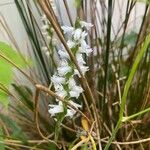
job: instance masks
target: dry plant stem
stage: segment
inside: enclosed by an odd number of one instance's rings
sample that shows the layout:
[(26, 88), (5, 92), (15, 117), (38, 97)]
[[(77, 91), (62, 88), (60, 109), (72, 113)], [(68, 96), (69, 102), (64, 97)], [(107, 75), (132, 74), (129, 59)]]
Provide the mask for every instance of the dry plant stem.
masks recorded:
[(7, 148), (7, 150), (16, 150), (16, 148), (13, 148), (9, 146), (5, 145), (5, 148)]
[[(46, 140), (29, 140), (26, 142), (32, 144), (39, 143), (48, 143), (48, 141)], [(12, 143), (16, 143), (21, 144), (22, 142), (23, 141), (15, 140), (11, 140), (5, 139), (4, 142)]]
[[(147, 94), (145, 94), (144, 102), (141, 107), (141, 111), (142, 110), (145, 108), (149, 101), (150, 95), (150, 85), (147, 91)], [(150, 84), (150, 73), (149, 75), (148, 79), (149, 77), (148, 82), (148, 84), (149, 86)]]
[(88, 137), (82, 140), (75, 145), (71, 150), (75, 150), (79, 147), (83, 145), (84, 143), (88, 143), (89, 141), (90, 140), (91, 140), (93, 148), (93, 150), (96, 150), (96, 144), (92, 136), (91, 135), (92, 131), (94, 127), (95, 121), (94, 121), (91, 126), (91, 128), (88, 134)]
[(25, 77), (27, 77), (30, 82), (35, 85), (36, 83), (36, 81), (35, 81), (21, 69), (19, 68), (21, 67), (19, 67), (13, 62), (8, 58), (5, 56), (0, 52), (0, 57), (1, 57), (8, 62), (13, 66), (19, 70)]
[(76, 133), (77, 133), (77, 131), (61, 123), (61, 126), (69, 131)]
[[(96, 117), (98, 116), (95, 114), (97, 112), (93, 112), (94, 114), (96, 127), (96, 131), (98, 139), (99, 150), (102, 150), (101, 140), (100, 135), (100, 126), (99, 128), (100, 122), (99, 124), (100, 119)], [(93, 106), (93, 105), (92, 104), (92, 106)], [(97, 119), (98, 119), (98, 120), (97, 121)]]
[(71, 150), (77, 150), (77, 148), (81, 146), (85, 143), (89, 141), (90, 138), (88, 138), (90, 137), (86, 138), (82, 140), (74, 146)]
[(28, 3), (27, 2), (27, 6), (30, 12), (30, 16), (31, 15), (34, 22), (38, 30), (39, 31), (42, 38), (44, 42), (44, 43), (48, 49), (49, 52), (51, 56), (52, 61), (54, 65), (54, 67), (56, 67), (56, 63), (53, 58), (52, 55), (51, 49), (50, 48), (46, 42), (45, 38), (44, 37), (38, 24), (35, 17), (34, 16), (32, 11)]
[(45, 2), (47, 6), (48, 9), (52, 15), (53, 19), (55, 19), (55, 21), (59, 27), (60, 29), (60, 26), (56, 16), (54, 12), (50, 2), (48, 1), (50, 0), (45, 0)]
[[(134, 130), (136, 137), (137, 135), (138, 140), (140, 140), (140, 137), (134, 126), (134, 124), (133, 126), (131, 122), (131, 126), (133, 127), (133, 132)], [(139, 149), (144, 150), (143, 144), (145, 143), (139, 143), (140, 147)]]
[[(106, 130), (109, 134), (111, 137), (111, 132), (109, 128), (108, 127), (104, 121), (103, 125)], [(119, 150), (121, 150), (121, 148), (119, 144), (116, 144)], [(101, 140), (102, 142), (102, 139)]]
[(36, 88), (34, 102), (35, 100), (35, 118), (36, 126), (40, 136), (44, 139), (51, 143), (55, 144), (58, 148), (62, 148), (54, 141), (49, 139), (45, 136), (43, 134), (40, 129), (40, 128), (38, 120), (38, 102), (39, 98), (40, 90), (39, 88)]
[[(28, 146), (27, 146), (15, 143), (10, 142), (0, 141), (0, 143), (2, 143), (8, 145), (19, 147), (30, 149), (32, 147)], [(35, 150), (44, 150), (42, 149), (36, 148), (38, 149)]]
[[(148, 142), (150, 141), (150, 138), (148, 138), (144, 139), (135, 141), (125, 142), (112, 142), (112, 144), (126, 145), (131, 145), (143, 143)], [(103, 139), (100, 140), (103, 142), (107, 143), (109, 142)]]
[(73, 22), (71, 16), (68, 5), (66, 0), (63, 0), (67, 13), (71, 26), (73, 26)]
[[(33, 150), (38, 146), (44, 143), (48, 143), (50, 141), (44, 140), (31, 140), (33, 141), (29, 141), (29, 143), (38, 143), (29, 150)], [(54, 134), (55, 133), (53, 133), (49, 135), (45, 138), (49, 138), (48, 139), (52, 137)]]
[(84, 93), (82, 93), (83, 99), (86, 106), (86, 110), (87, 110), (90, 116), (91, 121), (93, 122), (94, 120), (93, 119), (91, 110), (89, 105), (88, 104), (86, 97)]
[(2, 16), (2, 21), (0, 18), (0, 22), (2, 26), (6, 32), (11, 42), (12, 42), (16, 49), (19, 54), (24, 62), (27, 64), (28, 64), (21, 52), (19, 47), (10, 29), (3, 15), (3, 14), (0, 13), (1, 18)]
[(0, 129), (2, 127), (3, 128), (6, 135), (9, 136), (10, 136), (9, 132), (4, 122), (0, 119)]
[[(19, 49), (19, 47), (16, 42), (13, 36), (12, 35), (12, 34), (5, 19), (1, 12), (0, 13), (1, 18), (2, 16), (2, 21), (0, 18), (0, 23), (6, 32), (8, 36), (14, 45), (17, 50)], [(3, 22), (4, 22), (4, 23), (3, 24)]]

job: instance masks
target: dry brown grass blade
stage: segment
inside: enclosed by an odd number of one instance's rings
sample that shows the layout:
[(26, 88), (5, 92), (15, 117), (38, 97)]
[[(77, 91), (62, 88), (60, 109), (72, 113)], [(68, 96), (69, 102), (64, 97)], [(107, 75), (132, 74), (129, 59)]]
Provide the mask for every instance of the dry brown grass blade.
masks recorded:
[(34, 116), (37, 130), (40, 136), (45, 140), (56, 145), (60, 150), (61, 148), (62, 147), (58, 145), (55, 141), (51, 140), (45, 136), (43, 134), (40, 129), (40, 127), (38, 119), (38, 103), (39, 99), (40, 89), (38, 88), (36, 88), (34, 102), (35, 100), (35, 115)]

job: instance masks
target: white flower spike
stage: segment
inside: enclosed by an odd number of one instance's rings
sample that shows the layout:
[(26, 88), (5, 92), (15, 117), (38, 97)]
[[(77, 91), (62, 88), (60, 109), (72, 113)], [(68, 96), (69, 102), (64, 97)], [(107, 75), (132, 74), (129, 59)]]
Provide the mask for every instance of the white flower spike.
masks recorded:
[[(83, 91), (82, 87), (76, 84), (76, 82), (74, 78), (77, 74), (80, 78), (80, 75), (78, 71), (74, 66), (70, 60), (70, 57), (64, 47), (62, 49), (58, 50), (58, 54), (59, 54), (61, 60), (59, 65), (57, 69), (57, 73), (53, 75), (51, 79), (55, 89), (55, 93), (59, 96), (65, 99), (66, 98), (68, 97), (68, 103), (75, 107), (77, 109), (81, 108), (83, 107), (70, 99), (74, 98), (78, 99), (80, 95)], [(83, 21), (80, 21), (80, 23), (81, 27), (75, 28), (66, 26), (62, 26), (62, 31), (63, 29), (64, 34), (68, 33), (68, 38), (67, 43), (68, 47), (72, 50), (75, 57), (83, 75), (89, 70), (89, 67), (87, 66), (83, 56), (85, 54), (88, 56), (92, 51), (92, 50), (86, 41), (86, 36), (89, 34), (84, 30), (85, 28), (88, 30), (93, 26), (91, 23), (87, 23)], [(58, 105), (49, 105), (50, 107), (49, 112), (51, 116), (55, 116), (59, 113), (64, 112), (64, 106), (58, 99), (56, 99), (56, 102), (59, 102)], [(67, 118), (67, 116), (72, 117), (75, 115), (76, 111), (71, 106), (65, 106), (66, 107), (67, 107), (67, 111), (65, 115)], [(46, 30), (46, 26), (42, 28)]]

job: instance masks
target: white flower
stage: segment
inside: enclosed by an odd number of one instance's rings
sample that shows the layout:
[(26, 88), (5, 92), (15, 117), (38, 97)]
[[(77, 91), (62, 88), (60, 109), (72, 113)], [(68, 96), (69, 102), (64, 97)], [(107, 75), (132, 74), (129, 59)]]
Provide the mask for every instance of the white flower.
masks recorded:
[(65, 58), (69, 59), (70, 57), (68, 53), (66, 53), (68, 52), (62, 49), (58, 51), (58, 53), (62, 59), (67, 59)]
[[(87, 66), (80, 66), (81, 71), (83, 75), (89, 70), (89, 67)], [(74, 69), (74, 73), (76, 76), (76, 74), (80, 77), (81, 77), (80, 74), (77, 69)]]
[(64, 84), (65, 83), (65, 79), (66, 78), (62, 77), (55, 75), (54, 75), (51, 77), (51, 81), (52, 81), (54, 85), (57, 84)]
[(63, 26), (61, 27), (64, 32), (64, 34), (68, 33), (72, 33), (74, 30), (74, 28), (72, 27), (67, 26)]
[(84, 27), (88, 30), (92, 27), (94, 26), (90, 23), (88, 23), (84, 21), (80, 21), (81, 27)]
[(69, 66), (67, 61), (66, 60), (62, 60), (60, 65), (57, 69), (59, 75), (62, 76), (66, 75), (68, 72), (71, 72), (72, 68)]
[(68, 85), (71, 90), (74, 86), (76, 86), (76, 83), (74, 79), (72, 78), (74, 77), (70, 77), (69, 82), (68, 80)]
[[(58, 105), (55, 105), (49, 104), (50, 109), (47, 111), (52, 115), (50, 116), (55, 116), (56, 114), (64, 112), (64, 110), (63, 105), (61, 101), (60, 100)], [(67, 108), (67, 112), (65, 116), (66, 118), (68, 116), (72, 118), (73, 116), (76, 112), (76, 111), (70, 108), (71, 109)]]
[(73, 32), (73, 37), (75, 41), (79, 40), (81, 37), (82, 31), (83, 30), (79, 28), (77, 29)]
[(70, 40), (69, 41), (68, 39), (67, 44), (69, 48), (73, 48), (76, 44), (76, 43)]
[(75, 110), (71, 109), (67, 109), (67, 115), (66, 113), (65, 117), (70, 116), (68, 117), (72, 118), (76, 112)]
[(78, 98), (83, 91), (82, 87), (78, 86), (75, 86), (71, 89), (70, 89), (69, 93), (71, 97), (73, 97)]
[(55, 90), (55, 91), (59, 92), (57, 91), (63, 91), (64, 89), (62, 85), (63, 84), (56, 83), (54, 84)]
[(62, 98), (65, 98), (67, 96), (67, 92), (64, 90), (60, 90), (62, 91), (57, 91), (56, 94)]
[(83, 47), (79, 47), (79, 51), (77, 52), (81, 53), (85, 53), (88, 57), (89, 55), (93, 50), (90, 48), (83, 49)]
[(81, 40), (84, 40), (85, 38), (88, 34), (87, 32), (83, 31), (81, 35)]
[(87, 49), (91, 47), (86, 43), (86, 41), (85, 40), (81, 40), (81, 45), (82, 49)]
[(49, 104), (50, 109), (47, 111), (52, 115), (50, 116), (55, 116), (55, 114), (64, 112), (64, 110), (62, 102), (60, 101), (58, 105), (55, 105)]
[(86, 64), (86, 63), (83, 58), (81, 53), (76, 53), (76, 58), (79, 66), (80, 65)]
[[(83, 91), (82, 87), (76, 85), (76, 84), (75, 80), (71, 77), (68, 82), (69, 89), (70, 91), (69, 90), (70, 97), (74, 97), (78, 98), (80, 94), (80, 93), (84, 92)], [(73, 102), (72, 103), (73, 105)]]

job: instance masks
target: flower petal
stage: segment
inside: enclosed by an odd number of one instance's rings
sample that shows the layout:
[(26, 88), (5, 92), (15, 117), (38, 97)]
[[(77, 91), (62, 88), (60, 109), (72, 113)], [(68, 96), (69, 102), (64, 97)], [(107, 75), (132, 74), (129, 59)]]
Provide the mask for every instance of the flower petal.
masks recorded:
[(63, 26), (61, 27), (64, 32), (64, 34), (68, 33), (72, 33), (74, 30), (74, 28), (72, 27), (67, 26)]

